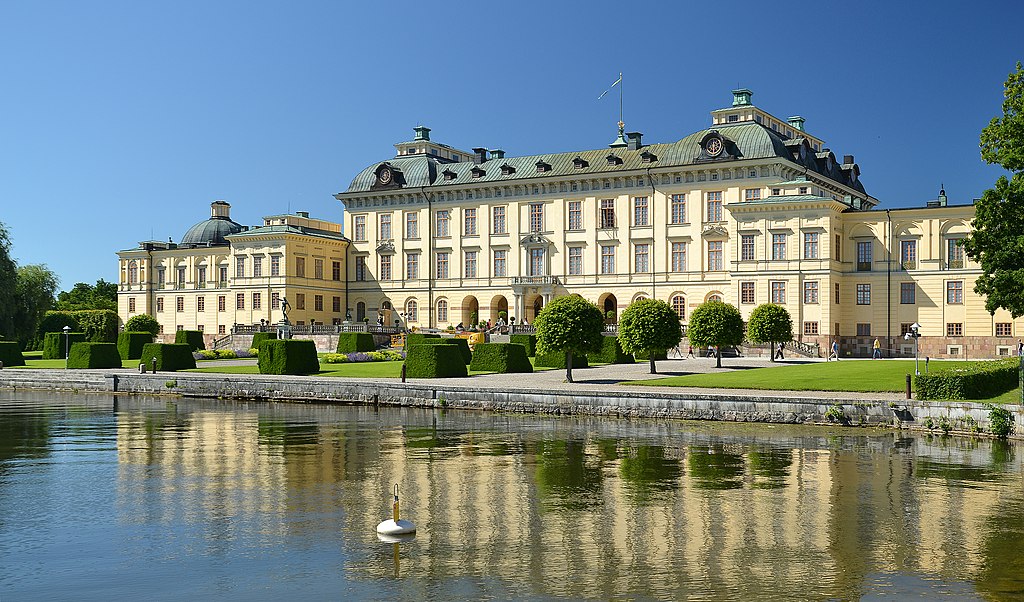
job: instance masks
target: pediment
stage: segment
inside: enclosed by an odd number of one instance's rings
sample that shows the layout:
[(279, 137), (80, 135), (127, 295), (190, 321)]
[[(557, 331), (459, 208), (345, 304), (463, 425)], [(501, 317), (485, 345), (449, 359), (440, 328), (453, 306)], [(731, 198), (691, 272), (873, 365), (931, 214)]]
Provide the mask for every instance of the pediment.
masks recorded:
[(520, 245), (524, 247), (545, 247), (551, 245), (551, 241), (540, 233), (530, 233), (520, 239)]
[(728, 238), (728, 232), (726, 228), (721, 226), (713, 225), (705, 228), (702, 232), (702, 237), (707, 238)]

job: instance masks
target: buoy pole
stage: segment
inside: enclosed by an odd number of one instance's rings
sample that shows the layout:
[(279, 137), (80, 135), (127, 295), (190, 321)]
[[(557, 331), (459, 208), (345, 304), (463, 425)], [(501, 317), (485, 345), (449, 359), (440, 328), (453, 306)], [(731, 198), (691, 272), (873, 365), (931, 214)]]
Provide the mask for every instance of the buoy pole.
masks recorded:
[(396, 483), (394, 487), (393, 510), (393, 520), (397, 523), (399, 520), (399, 505), (398, 484)]
[(415, 533), (416, 529), (415, 525), (409, 521), (405, 520), (400, 520), (400, 508), (398, 484), (396, 482), (393, 492), (392, 519), (386, 520), (377, 525), (377, 534), (384, 536), (391, 536), (410, 535)]

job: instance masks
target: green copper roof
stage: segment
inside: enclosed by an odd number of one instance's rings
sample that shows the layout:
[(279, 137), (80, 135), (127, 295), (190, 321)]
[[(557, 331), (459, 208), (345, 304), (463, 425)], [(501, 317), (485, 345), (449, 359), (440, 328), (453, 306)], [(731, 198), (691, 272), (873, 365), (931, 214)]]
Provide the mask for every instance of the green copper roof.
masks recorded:
[(347, 239), (341, 233), (311, 228), (292, 225), (282, 225), (278, 225), (264, 226), (255, 228), (236, 234), (231, 235), (227, 238), (234, 239), (257, 236), (278, 235), (291, 234), (316, 237), (342, 241)]

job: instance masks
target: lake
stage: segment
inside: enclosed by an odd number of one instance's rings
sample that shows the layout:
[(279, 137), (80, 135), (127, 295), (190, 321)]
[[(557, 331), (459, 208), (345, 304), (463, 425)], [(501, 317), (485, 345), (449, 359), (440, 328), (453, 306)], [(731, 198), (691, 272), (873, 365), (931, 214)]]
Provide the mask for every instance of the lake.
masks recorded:
[[(213, 599), (627, 599), (784, 600), (936, 598), (1006, 600), (1024, 597), (1024, 466), (1020, 444), (879, 430), (577, 417), (549, 417), (432, 410), (31, 392), (0, 390), (0, 600)], [(391, 489), (400, 486), (402, 515), (419, 527), (415, 539), (398, 544), (380, 542), (374, 527), (391, 514)]]

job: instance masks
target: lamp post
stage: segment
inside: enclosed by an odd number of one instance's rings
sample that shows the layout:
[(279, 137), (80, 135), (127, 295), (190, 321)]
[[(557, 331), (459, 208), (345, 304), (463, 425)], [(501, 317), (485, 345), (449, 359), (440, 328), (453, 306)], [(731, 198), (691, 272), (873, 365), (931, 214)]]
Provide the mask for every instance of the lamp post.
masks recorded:
[(62, 329), (65, 335), (65, 369), (69, 368), (68, 367), (69, 353), (69, 335), (71, 330), (71, 326), (65, 325)]
[(919, 329), (920, 331), (921, 325), (916, 322), (910, 325), (910, 331), (904, 335), (904, 340), (910, 340), (912, 337), (914, 341), (915, 369), (915, 374), (920, 375), (919, 366), (919, 349), (918, 340), (921, 335)]

